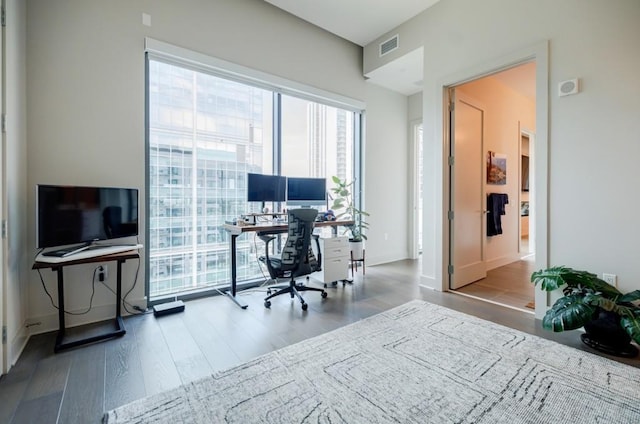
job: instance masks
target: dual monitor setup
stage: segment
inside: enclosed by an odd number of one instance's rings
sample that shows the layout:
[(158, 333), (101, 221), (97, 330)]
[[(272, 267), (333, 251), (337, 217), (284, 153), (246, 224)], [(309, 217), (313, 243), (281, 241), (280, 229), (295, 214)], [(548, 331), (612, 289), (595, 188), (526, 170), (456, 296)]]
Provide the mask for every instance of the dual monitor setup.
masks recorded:
[(263, 210), (265, 202), (285, 202), (287, 206), (303, 206), (307, 207), (316, 206), (326, 206), (327, 198), (326, 178), (289, 177), (277, 175), (271, 175), (252, 173), (247, 173), (247, 202), (261, 202)]

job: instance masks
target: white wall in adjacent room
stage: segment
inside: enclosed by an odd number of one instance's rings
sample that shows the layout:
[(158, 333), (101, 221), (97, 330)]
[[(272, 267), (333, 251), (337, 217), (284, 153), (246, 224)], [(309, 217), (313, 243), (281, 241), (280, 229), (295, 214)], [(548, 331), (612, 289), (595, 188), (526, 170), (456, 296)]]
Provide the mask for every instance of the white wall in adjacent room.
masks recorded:
[(492, 77), (487, 77), (464, 84), (456, 88), (456, 93), (461, 92), (467, 94), (472, 101), (477, 100), (483, 109), (483, 122), (484, 134), (483, 153), (490, 151), (505, 155), (507, 159), (507, 176), (505, 185), (493, 185), (483, 182), (486, 194), (493, 193), (507, 193), (510, 202), (506, 205), (506, 214), (501, 217), (503, 234), (486, 238), (485, 258), (488, 270), (510, 263), (520, 258), (519, 251), (520, 236), (519, 232), (520, 210), (519, 200), (520, 190), (520, 128), (526, 128), (535, 132), (535, 102), (505, 85)]

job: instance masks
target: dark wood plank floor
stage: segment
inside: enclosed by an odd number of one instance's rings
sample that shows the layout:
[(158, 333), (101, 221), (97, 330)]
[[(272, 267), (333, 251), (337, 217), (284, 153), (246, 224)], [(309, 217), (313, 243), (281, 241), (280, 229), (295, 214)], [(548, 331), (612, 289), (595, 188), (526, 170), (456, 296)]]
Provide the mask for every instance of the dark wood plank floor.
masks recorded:
[[(135, 400), (205, 376), (290, 344), (327, 332), (415, 299), (422, 299), (526, 332), (555, 340), (582, 350), (590, 350), (581, 344), (577, 332), (555, 334), (542, 330), (531, 314), (499, 306), (460, 295), (433, 291), (419, 286), (419, 261), (402, 261), (379, 266), (367, 267), (366, 276), (357, 275), (353, 285), (329, 288), (329, 297), (323, 301), (317, 293), (306, 293), (309, 311), (303, 312), (298, 301), (285, 296), (274, 299), (270, 310), (263, 307), (264, 292), (250, 291), (240, 295), (250, 306), (244, 311), (224, 297), (219, 296), (187, 302), (185, 312), (156, 319), (153, 315), (133, 316), (125, 319), (127, 334), (123, 337), (53, 355), (55, 333), (49, 333), (32, 337), (18, 362), (9, 373), (0, 379), (0, 423), (99, 423), (105, 411)], [(640, 368), (640, 360), (624, 360), (630, 364)]]

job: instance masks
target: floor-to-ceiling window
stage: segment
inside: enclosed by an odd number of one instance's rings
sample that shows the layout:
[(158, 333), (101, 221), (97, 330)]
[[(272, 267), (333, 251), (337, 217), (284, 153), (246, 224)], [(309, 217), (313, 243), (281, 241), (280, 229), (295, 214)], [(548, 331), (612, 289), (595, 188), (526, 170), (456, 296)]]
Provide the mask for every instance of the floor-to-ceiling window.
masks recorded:
[[(226, 286), (230, 279), (229, 248), (228, 234), (223, 229), (224, 223), (246, 213), (258, 211), (259, 205), (246, 202), (246, 176), (248, 172), (292, 176), (327, 177), (329, 185), (331, 175), (353, 178), (354, 152), (359, 145), (355, 139), (357, 119), (356, 112), (262, 88), (168, 61), (148, 59), (148, 222), (148, 294), (151, 299)], [(238, 281), (256, 280), (263, 275), (256, 257), (260, 249), (259, 243), (248, 237), (240, 237), (237, 244)]]
[(287, 176), (308, 177), (330, 177), (334, 175), (344, 179), (353, 179), (354, 113), (345, 110), (319, 103), (286, 95), (281, 95), (281, 116), (282, 174)]

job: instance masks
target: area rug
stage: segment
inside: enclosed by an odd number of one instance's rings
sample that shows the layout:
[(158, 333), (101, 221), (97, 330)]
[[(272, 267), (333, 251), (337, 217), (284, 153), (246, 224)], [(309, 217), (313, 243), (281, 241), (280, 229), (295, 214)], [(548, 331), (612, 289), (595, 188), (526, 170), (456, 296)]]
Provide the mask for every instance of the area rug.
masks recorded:
[(640, 370), (617, 362), (422, 301), (412, 301), (404, 305), (345, 327), (282, 349), (193, 383), (125, 405), (107, 413), (104, 418), (105, 423), (482, 423), (640, 423)]

